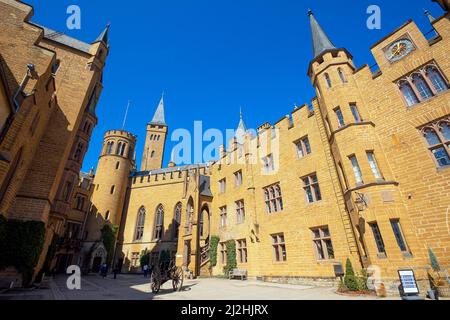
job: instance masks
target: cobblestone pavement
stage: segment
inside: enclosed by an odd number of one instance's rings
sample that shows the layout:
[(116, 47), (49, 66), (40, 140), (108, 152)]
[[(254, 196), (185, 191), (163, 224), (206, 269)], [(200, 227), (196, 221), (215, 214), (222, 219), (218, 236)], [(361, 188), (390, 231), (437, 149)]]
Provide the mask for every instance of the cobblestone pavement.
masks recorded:
[(372, 300), (380, 298), (374, 297), (352, 297), (335, 294), (335, 289), (331, 288), (266, 283), (258, 281), (250, 281), (229, 280), (213, 278), (190, 280), (185, 280), (182, 292), (173, 292), (170, 282), (166, 283), (157, 295), (151, 293), (149, 279), (139, 275), (118, 275), (117, 280), (110, 276), (104, 279), (97, 275), (82, 276), (81, 290), (68, 290), (66, 286), (67, 277), (59, 276), (49, 282), (48, 288), (29, 291), (17, 290), (0, 295), (0, 300), (131, 300), (278, 300), (350, 300)]

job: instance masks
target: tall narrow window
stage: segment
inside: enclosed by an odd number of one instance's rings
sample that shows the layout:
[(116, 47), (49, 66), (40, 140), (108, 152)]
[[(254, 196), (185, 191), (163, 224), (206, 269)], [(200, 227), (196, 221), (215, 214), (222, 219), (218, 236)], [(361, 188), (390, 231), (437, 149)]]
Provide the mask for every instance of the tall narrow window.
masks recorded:
[(246, 239), (242, 239), (244, 240), (237, 240), (237, 246), (238, 258), (238, 262), (241, 264), (246, 264), (248, 260), (247, 255), (247, 244)]
[(245, 212), (244, 201), (242, 200), (240, 200), (235, 202), (236, 210), (237, 223), (240, 224), (245, 222)]
[(173, 230), (174, 230), (173, 239), (178, 239), (179, 235), (179, 228), (181, 223), (182, 205), (183, 204), (179, 203), (175, 206), (174, 214), (174, 218), (173, 225), (174, 223)]
[(321, 193), (316, 173), (311, 175), (303, 178), (302, 178), (304, 186), (303, 187), (305, 191), (306, 197), (308, 203), (313, 203), (322, 200), (322, 198)]
[(224, 178), (223, 180), (222, 178), (219, 182), (219, 193), (225, 193), (226, 191), (226, 179)]
[(222, 265), (226, 265), (227, 263), (227, 247), (225, 242), (221, 243), (220, 244), (220, 257), (221, 257), (220, 261)]
[(120, 141), (117, 146), (116, 153), (118, 155), (120, 155), (121, 150), (122, 146), (122, 144)]
[(243, 183), (243, 179), (242, 170), (240, 170), (234, 173), (235, 182), (235, 186), (238, 187), (242, 185)]
[(437, 92), (441, 92), (447, 90), (448, 86), (446, 82), (440, 73), (435, 66), (430, 66), (426, 68), (426, 73), (428, 77), (432, 83)]
[(384, 242), (378, 225), (376, 222), (369, 224), (372, 230), (376, 244), (379, 255), (380, 254), (386, 255)]
[(332, 87), (332, 83), (328, 73), (325, 73), (324, 75), (326, 82), (328, 88), (331, 88)]
[(313, 236), (313, 242), (316, 256), (317, 260), (332, 260), (335, 256), (330, 234), (328, 226), (323, 227), (311, 229)]
[(275, 262), (283, 262), (287, 261), (287, 254), (285, 241), (284, 234), (278, 234), (276, 235), (272, 235), (273, 258)]
[(344, 73), (342, 69), (340, 68), (338, 68), (338, 72), (340, 79), (342, 83), (347, 83), (347, 81)]
[(361, 170), (357, 159), (355, 155), (353, 155), (349, 157), (349, 158), (351, 162), (354, 173), (355, 179), (357, 184), (363, 184), (363, 180)]
[(200, 237), (203, 237), (204, 235), (204, 211), (202, 211), (199, 216), (199, 233)]
[(412, 106), (420, 102), (416, 95), (414, 91), (408, 82), (406, 80), (404, 81), (400, 81), (399, 83), (399, 87), (402, 94), (403, 95), (408, 106)]
[(421, 74), (415, 73), (412, 78), (412, 81), (413, 83), (416, 87), (419, 93), (423, 100), (426, 100), (432, 97), (433, 95), (432, 91), (431, 90), (428, 85), (424, 79)]
[(444, 167), (450, 165), (450, 156), (449, 158), (450, 150), (450, 118), (447, 118), (428, 125), (422, 129), (422, 133), (424, 136), (428, 144), (428, 147), (431, 153), (436, 160), (438, 167)]
[(310, 143), (308, 137), (304, 137), (296, 142), (295, 145), (297, 153), (297, 155), (299, 159), (303, 158), (308, 155), (312, 152)]
[(140, 241), (143, 239), (144, 231), (145, 220), (146, 216), (146, 212), (144, 207), (141, 207), (138, 212), (136, 223), (135, 231), (135, 235), (134, 240), (136, 241)]
[(358, 108), (356, 104), (350, 104), (350, 108), (353, 116), (356, 123), (358, 123), (362, 122), (362, 119), (359, 112)]
[(155, 220), (155, 226), (153, 239), (156, 240), (161, 240), (163, 236), (164, 226), (164, 207), (161, 205), (159, 205), (156, 211)]
[(220, 226), (221, 228), (225, 228), (227, 225), (227, 207), (225, 206), (220, 208)]
[(120, 155), (123, 156), (125, 155), (126, 144), (124, 143), (123, 142), (121, 149)]
[(339, 128), (343, 127), (345, 124), (344, 118), (342, 112), (340, 108), (338, 107), (339, 108), (334, 109), (335, 114), (337, 119), (338, 125)]
[(263, 163), (264, 173), (268, 174), (274, 171), (275, 169), (274, 163), (273, 156), (272, 154), (268, 155), (268, 156), (263, 158)]
[(400, 225), (400, 221), (397, 219), (393, 219), (395, 220), (391, 220), (391, 224), (397, 243), (400, 249), (403, 253), (410, 253), (403, 234), (402, 229)]
[(368, 160), (372, 171), (374, 175), (377, 180), (383, 180), (383, 178), (378, 167), (377, 160), (376, 162), (375, 156), (373, 151), (368, 151), (367, 154)]
[(108, 221), (109, 221), (110, 217), (110, 211), (107, 211), (105, 214), (105, 220)]

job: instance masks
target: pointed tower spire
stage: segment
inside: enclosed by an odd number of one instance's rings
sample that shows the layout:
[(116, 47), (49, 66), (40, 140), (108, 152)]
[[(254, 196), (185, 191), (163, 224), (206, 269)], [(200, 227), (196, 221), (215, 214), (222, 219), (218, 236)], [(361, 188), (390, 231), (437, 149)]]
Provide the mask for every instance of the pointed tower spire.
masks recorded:
[(162, 93), (162, 96), (156, 111), (151, 122), (149, 123), (153, 124), (162, 125), (166, 125), (165, 121), (164, 104), (164, 93)]
[(313, 58), (315, 58), (325, 51), (331, 49), (335, 49), (335, 47), (332, 43), (319, 24), (316, 20), (311, 9), (309, 9), (308, 14), (310, 18), (311, 31), (312, 35), (313, 47)]
[(94, 42), (103, 42), (107, 45), (109, 45), (108, 38), (109, 40), (108, 34), (109, 36), (110, 23), (108, 23), (105, 28), (102, 32), (97, 38)]
[(247, 130), (244, 122), (243, 119), (242, 106), (240, 109), (240, 119), (237, 130), (236, 131), (235, 137), (237, 141), (239, 144), (243, 144), (245, 139), (245, 135)]
[(429, 20), (431, 24), (435, 21), (435, 19), (430, 13), (428, 10), (424, 9), (424, 15), (427, 16), (427, 17)]
[(244, 122), (243, 120), (243, 116), (242, 107), (240, 107), (240, 119), (237, 130), (241, 130), (245, 132), (246, 131), (246, 127)]

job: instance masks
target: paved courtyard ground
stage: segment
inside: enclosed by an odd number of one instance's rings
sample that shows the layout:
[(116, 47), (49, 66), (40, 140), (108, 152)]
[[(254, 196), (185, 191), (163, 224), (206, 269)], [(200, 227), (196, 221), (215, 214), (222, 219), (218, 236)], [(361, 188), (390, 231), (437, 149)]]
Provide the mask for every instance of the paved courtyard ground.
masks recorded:
[(352, 297), (335, 294), (335, 289), (331, 288), (266, 283), (258, 281), (243, 281), (212, 278), (207, 279), (185, 280), (182, 292), (172, 292), (171, 283), (166, 283), (157, 295), (151, 294), (149, 279), (138, 275), (119, 275), (115, 280), (110, 276), (104, 279), (97, 275), (82, 276), (81, 290), (68, 290), (66, 284), (67, 277), (59, 276), (49, 282), (47, 288), (23, 291), (17, 290), (0, 295), (0, 300), (229, 300), (318, 300), (369, 300), (380, 299), (376, 297)]

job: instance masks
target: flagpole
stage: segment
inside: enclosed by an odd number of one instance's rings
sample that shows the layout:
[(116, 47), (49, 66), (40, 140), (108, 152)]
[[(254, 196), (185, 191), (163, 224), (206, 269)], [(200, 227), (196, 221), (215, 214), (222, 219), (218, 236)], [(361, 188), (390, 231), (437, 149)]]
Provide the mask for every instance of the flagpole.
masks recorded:
[(123, 130), (124, 130), (126, 122), (129, 109), (131, 101), (129, 99), (127, 106), (123, 122), (122, 129)]

